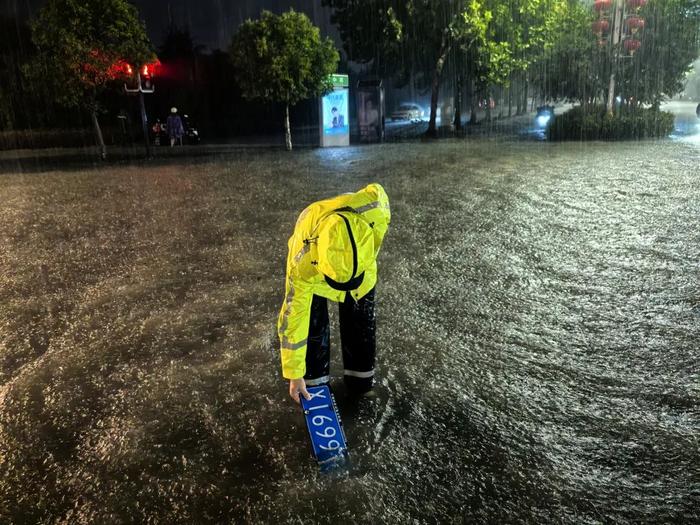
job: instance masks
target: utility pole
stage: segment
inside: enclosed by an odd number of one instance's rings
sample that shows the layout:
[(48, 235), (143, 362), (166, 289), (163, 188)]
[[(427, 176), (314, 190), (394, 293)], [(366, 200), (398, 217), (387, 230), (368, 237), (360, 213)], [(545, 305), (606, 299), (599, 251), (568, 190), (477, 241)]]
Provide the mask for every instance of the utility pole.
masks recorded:
[(615, 77), (618, 64), (619, 53), (618, 46), (621, 40), (623, 21), (623, 0), (615, 0), (615, 5), (613, 15), (611, 35), (612, 55), (611, 71), (607, 103), (607, 110), (608, 114), (612, 115), (614, 111), (615, 93)]

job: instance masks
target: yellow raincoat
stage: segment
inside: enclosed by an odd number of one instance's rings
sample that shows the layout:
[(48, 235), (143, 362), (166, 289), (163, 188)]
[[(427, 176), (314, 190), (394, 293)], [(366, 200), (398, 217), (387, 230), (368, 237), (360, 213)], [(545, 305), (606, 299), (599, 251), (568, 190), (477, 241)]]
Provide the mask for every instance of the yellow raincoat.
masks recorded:
[[(355, 193), (350, 193), (313, 203), (300, 214), (293, 233), (288, 242), (288, 249), (285, 298), (278, 320), (278, 334), (280, 339), (283, 377), (287, 379), (297, 379), (303, 377), (306, 371), (305, 361), (310, 319), (310, 309), (313, 296), (318, 295), (336, 302), (343, 302), (348, 292), (357, 301), (373, 289), (377, 279), (376, 259), (390, 222), (390, 210), (388, 198), (381, 185), (373, 183)], [(362, 278), (361, 284), (355, 289), (344, 291), (331, 287), (326, 277), (337, 285)]]

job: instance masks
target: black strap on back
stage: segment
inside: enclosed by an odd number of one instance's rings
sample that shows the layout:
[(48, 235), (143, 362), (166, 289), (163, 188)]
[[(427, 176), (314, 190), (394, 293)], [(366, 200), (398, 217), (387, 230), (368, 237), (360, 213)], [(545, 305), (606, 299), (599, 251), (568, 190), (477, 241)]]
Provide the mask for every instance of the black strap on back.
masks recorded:
[[(328, 276), (324, 276), (326, 281), (331, 288), (342, 291), (350, 291), (358, 288), (363, 281), (365, 273), (363, 271), (360, 275), (356, 276), (358, 265), (358, 259), (357, 248), (353, 233), (348, 219), (340, 213), (338, 213), (345, 223), (348, 233), (351, 245), (353, 256), (353, 267), (351, 279), (343, 283), (335, 281)], [(352, 208), (341, 208), (335, 212), (346, 211), (355, 212)]]
[(338, 212), (338, 215), (342, 218), (345, 223), (346, 227), (348, 231), (350, 241), (352, 249), (353, 259), (353, 270), (350, 281), (354, 278), (357, 271), (358, 260), (357, 255), (357, 249), (353, 233), (349, 222), (347, 218)]

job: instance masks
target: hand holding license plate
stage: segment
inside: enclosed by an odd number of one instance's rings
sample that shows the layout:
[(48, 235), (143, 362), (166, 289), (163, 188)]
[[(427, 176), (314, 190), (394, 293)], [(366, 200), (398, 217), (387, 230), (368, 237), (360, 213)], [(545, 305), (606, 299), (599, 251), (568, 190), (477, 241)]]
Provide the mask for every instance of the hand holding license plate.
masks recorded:
[(309, 433), (314, 454), (323, 472), (345, 463), (348, 455), (346, 442), (342, 427), (333, 396), (327, 385), (314, 387), (308, 387), (307, 390), (312, 398), (308, 401), (300, 396), (301, 404)]

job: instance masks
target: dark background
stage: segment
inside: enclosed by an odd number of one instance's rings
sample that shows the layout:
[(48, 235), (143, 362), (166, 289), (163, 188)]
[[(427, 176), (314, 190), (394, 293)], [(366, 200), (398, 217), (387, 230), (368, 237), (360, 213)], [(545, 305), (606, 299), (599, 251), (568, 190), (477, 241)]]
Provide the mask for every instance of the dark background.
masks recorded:
[[(136, 6), (146, 24), (149, 36), (156, 46), (161, 42), (171, 20), (178, 26), (189, 28), (195, 42), (205, 46), (210, 50), (227, 48), (236, 29), (247, 18), (257, 18), (261, 10), (265, 9), (278, 13), (285, 11), (291, 8), (304, 13), (321, 29), (322, 34), (334, 37), (338, 35), (330, 20), (330, 13), (328, 9), (321, 6), (321, 0), (136, 0), (130, 2)], [(45, 0), (0, 0), (0, 14), (24, 20), (35, 14)], [(339, 47), (341, 42), (336, 40)]]

